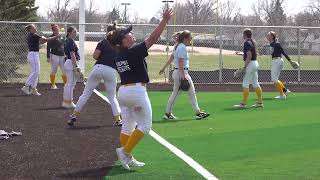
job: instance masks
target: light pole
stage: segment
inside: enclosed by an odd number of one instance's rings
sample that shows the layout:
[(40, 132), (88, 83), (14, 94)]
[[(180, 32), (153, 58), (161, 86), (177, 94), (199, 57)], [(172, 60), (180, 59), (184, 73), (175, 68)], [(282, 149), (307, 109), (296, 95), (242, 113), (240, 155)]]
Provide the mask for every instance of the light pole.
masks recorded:
[(120, 4), (125, 6), (124, 15), (124, 22), (126, 25), (127, 21), (127, 14), (126, 16), (127, 10), (127, 6), (132, 4), (129, 3), (122, 3)]
[[(167, 45), (166, 49), (167, 59), (169, 58), (169, 39), (170, 41), (169, 36), (168, 26), (166, 26), (166, 41), (167, 41), (166, 45)], [(169, 7), (169, 3), (173, 3), (175, 1), (171, 0), (163, 0), (162, 3), (165, 3), (165, 8), (168, 9)], [(163, 75), (165, 76), (165, 82), (167, 81), (166, 76), (167, 75)], [(170, 68), (171, 70), (171, 66), (170, 64)], [(169, 73), (168, 74), (169, 76)]]

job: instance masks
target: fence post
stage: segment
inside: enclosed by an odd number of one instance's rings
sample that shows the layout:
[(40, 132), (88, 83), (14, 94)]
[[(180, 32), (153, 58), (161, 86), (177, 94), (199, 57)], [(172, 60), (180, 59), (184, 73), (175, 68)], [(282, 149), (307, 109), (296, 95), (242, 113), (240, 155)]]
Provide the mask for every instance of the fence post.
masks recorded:
[[(301, 49), (300, 34), (301, 34), (300, 31), (300, 26), (297, 31), (297, 39), (298, 53), (298, 62), (301, 66)], [(301, 80), (301, 70), (299, 65), (298, 72), (298, 84)]]
[(220, 26), (219, 27), (219, 83), (222, 83), (223, 79), (223, 73), (222, 75), (223, 66), (222, 51), (223, 45), (222, 32), (222, 28), (224, 27)]

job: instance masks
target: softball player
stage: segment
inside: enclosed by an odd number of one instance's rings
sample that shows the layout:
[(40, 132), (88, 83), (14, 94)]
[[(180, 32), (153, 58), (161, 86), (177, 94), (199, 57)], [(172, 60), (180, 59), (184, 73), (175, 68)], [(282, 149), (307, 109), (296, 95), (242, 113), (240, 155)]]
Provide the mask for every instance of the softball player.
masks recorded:
[(235, 108), (246, 108), (247, 100), (247, 99), (249, 95), (249, 86), (251, 83), (254, 88), (255, 88), (256, 94), (258, 98), (258, 102), (251, 107), (263, 107), (262, 96), (262, 90), (259, 84), (258, 79), (258, 73), (259, 65), (257, 60), (256, 43), (254, 39), (252, 39), (252, 33), (251, 29), (245, 29), (243, 33), (244, 43), (243, 55), (243, 59), (245, 63), (244, 70), (245, 68), (245, 74), (244, 76), (242, 85), (243, 89), (243, 99), (241, 103), (237, 105), (234, 105)]
[[(116, 52), (111, 46), (108, 40), (108, 36), (111, 36), (111, 33), (107, 35), (107, 39), (104, 39), (99, 42), (93, 54), (93, 58), (97, 60), (97, 61), (87, 80), (84, 90), (77, 103), (73, 113), (70, 117), (68, 124), (69, 126), (73, 126), (85, 104), (92, 94), (94, 89), (100, 84), (101, 80), (103, 80), (107, 94), (107, 96), (110, 102), (113, 113), (116, 119), (114, 126), (122, 126), (120, 113), (121, 113), (118, 101), (116, 98), (117, 72), (115, 69), (115, 62)], [(117, 29), (116, 23), (112, 26), (108, 26), (108, 31), (111, 31)]]
[(187, 30), (185, 30), (180, 33), (177, 38), (178, 43), (177, 41), (173, 55), (173, 59), (175, 67), (172, 76), (174, 83), (173, 91), (168, 101), (167, 108), (166, 106), (166, 111), (163, 118), (169, 120), (177, 119), (176, 118), (172, 112), (173, 107), (178, 96), (180, 92), (179, 89), (180, 84), (182, 79), (186, 79), (190, 82), (190, 87), (188, 93), (193, 109), (196, 115), (196, 119), (199, 120), (208, 117), (209, 115), (208, 113), (201, 111), (198, 105), (197, 99), (193, 82), (191, 77), (188, 73), (189, 65), (189, 56), (187, 50), (187, 45), (191, 45), (192, 35), (191, 37), (191, 32)]
[(42, 95), (38, 92), (37, 87), (37, 85), (40, 73), (40, 65), (39, 50), (39, 46), (40, 42), (42, 44), (48, 42), (48, 41), (57, 39), (59, 37), (58, 35), (53, 37), (48, 38), (42, 37), (37, 34), (36, 35), (37, 30), (36, 26), (34, 24), (30, 24), (25, 27), (25, 28), (28, 32), (27, 38), (28, 48), (29, 50), (27, 58), (29, 63), (31, 66), (31, 72), (25, 84), (21, 89), (24, 93), (28, 95), (32, 94), (38, 96)]
[(147, 66), (145, 58), (148, 56), (148, 49), (157, 41), (164, 29), (167, 23), (173, 14), (172, 9), (168, 9), (163, 12), (163, 18), (158, 26), (143, 43), (135, 43), (135, 39), (132, 33), (131, 34), (132, 27), (125, 29), (116, 30), (112, 34), (112, 39), (111, 41), (114, 46), (119, 47), (119, 52), (116, 58), (116, 63), (117, 69), (120, 75), (121, 85), (118, 91), (118, 98), (122, 113), (123, 123), (120, 135), (121, 148), (117, 148), (116, 151), (119, 159), (122, 165), (125, 169), (130, 169), (130, 166), (144, 166), (145, 164), (134, 159), (131, 154), (133, 149), (142, 138), (151, 130), (152, 122), (152, 113), (151, 104), (146, 89), (146, 85), (149, 81), (149, 77), (147, 71)]
[[(61, 37), (62, 38), (57, 39), (53, 41), (49, 41), (47, 44), (47, 62), (51, 64), (51, 73), (50, 75), (51, 89), (57, 89), (57, 87), (55, 83), (56, 75), (58, 67), (60, 67), (62, 74), (62, 79), (64, 84), (66, 84), (66, 75), (64, 71), (64, 64), (65, 60), (64, 53), (64, 47), (65, 39)], [(59, 26), (56, 24), (51, 24), (52, 32), (54, 33), (49, 37), (52, 37), (60, 34)]]
[(78, 52), (78, 48), (74, 40), (77, 34), (77, 32), (76, 28), (71, 26), (67, 30), (67, 38), (64, 49), (66, 57), (66, 61), (64, 65), (64, 69), (67, 77), (67, 81), (65, 87), (64, 85), (63, 100), (62, 107), (67, 108), (74, 108), (75, 106), (74, 102), (73, 101), (73, 90), (75, 87), (77, 81), (77, 77), (75, 75), (76, 72), (80, 72), (80, 68), (78, 66), (78, 62), (80, 59), (79, 53)]
[(280, 96), (277, 96), (274, 98), (279, 99), (286, 99), (286, 94), (290, 92), (290, 90), (286, 89), (284, 85), (279, 79), (280, 74), (283, 67), (283, 63), (282, 54), (284, 55), (286, 59), (290, 62), (291, 60), (289, 56), (285, 53), (280, 43), (278, 42), (276, 33), (272, 31), (271, 31), (267, 34), (267, 38), (270, 43), (270, 45), (273, 49), (272, 56), (271, 78), (272, 81), (280, 94)]

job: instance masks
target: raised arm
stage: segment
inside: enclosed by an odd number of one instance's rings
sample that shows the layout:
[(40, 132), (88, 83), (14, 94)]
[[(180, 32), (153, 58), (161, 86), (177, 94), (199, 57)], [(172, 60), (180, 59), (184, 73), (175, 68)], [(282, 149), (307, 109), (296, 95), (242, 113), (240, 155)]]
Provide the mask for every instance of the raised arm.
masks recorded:
[(58, 36), (55, 36), (47, 38), (43, 36), (39, 39), (40, 43), (43, 44), (49, 41), (54, 40), (60, 37), (60, 35), (56, 35)]
[(156, 29), (154, 30), (148, 38), (146, 38), (145, 43), (148, 50), (153, 44), (155, 44), (157, 42), (161, 34), (166, 26), (166, 25), (170, 19), (173, 15), (173, 13), (172, 9), (168, 9), (163, 12), (163, 18)]

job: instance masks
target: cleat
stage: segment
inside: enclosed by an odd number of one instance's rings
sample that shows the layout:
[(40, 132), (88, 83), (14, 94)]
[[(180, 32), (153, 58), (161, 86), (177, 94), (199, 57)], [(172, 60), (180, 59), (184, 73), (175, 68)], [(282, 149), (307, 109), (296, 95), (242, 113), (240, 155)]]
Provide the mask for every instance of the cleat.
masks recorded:
[(200, 120), (208, 117), (209, 115), (210, 117), (210, 114), (205, 112), (201, 112), (197, 114), (196, 115), (196, 120)]
[(67, 109), (71, 109), (76, 107), (76, 106), (73, 102), (69, 104), (70, 103), (67, 103), (63, 102), (62, 104), (62, 108), (63, 107)]
[(116, 120), (113, 124), (113, 126), (120, 126), (121, 128), (122, 124), (122, 120)]
[(130, 170), (130, 168), (128, 164), (129, 159), (130, 160), (129, 156), (125, 153), (123, 147), (119, 148), (117, 148), (116, 151), (118, 158), (118, 159), (120, 162), (123, 168), (128, 169), (126, 170)]
[(27, 95), (30, 95), (31, 94), (30, 87), (28, 86), (24, 86), (20, 89)]
[(54, 84), (55, 85), (51, 85), (50, 89), (53, 90), (55, 90), (59, 88)]
[(284, 92), (287, 97), (291, 92), (289, 89), (284, 90), (286, 91), (282, 91)]
[(165, 114), (163, 117), (163, 119), (168, 120), (173, 120), (178, 118), (176, 117), (171, 113), (170, 114), (166, 113)]
[(31, 94), (37, 96), (41, 96), (41, 95), (38, 91), (37, 89), (32, 89), (31, 92)]
[(274, 99), (285, 100), (286, 99), (286, 95), (282, 96), (278, 96), (274, 97)]
[(129, 155), (130, 160), (128, 164), (129, 166), (134, 167), (141, 167), (145, 166), (145, 163), (144, 162), (140, 162), (135, 159), (131, 154), (130, 157)]
[(245, 109), (246, 108), (246, 104), (240, 103), (241, 104), (233, 105), (234, 108)]
[(70, 115), (70, 118), (68, 122), (66, 123), (70, 126), (74, 126), (74, 121), (75, 123), (77, 121), (77, 117), (74, 115)]
[(257, 103), (251, 106), (253, 108), (263, 108), (264, 107), (263, 103)]

